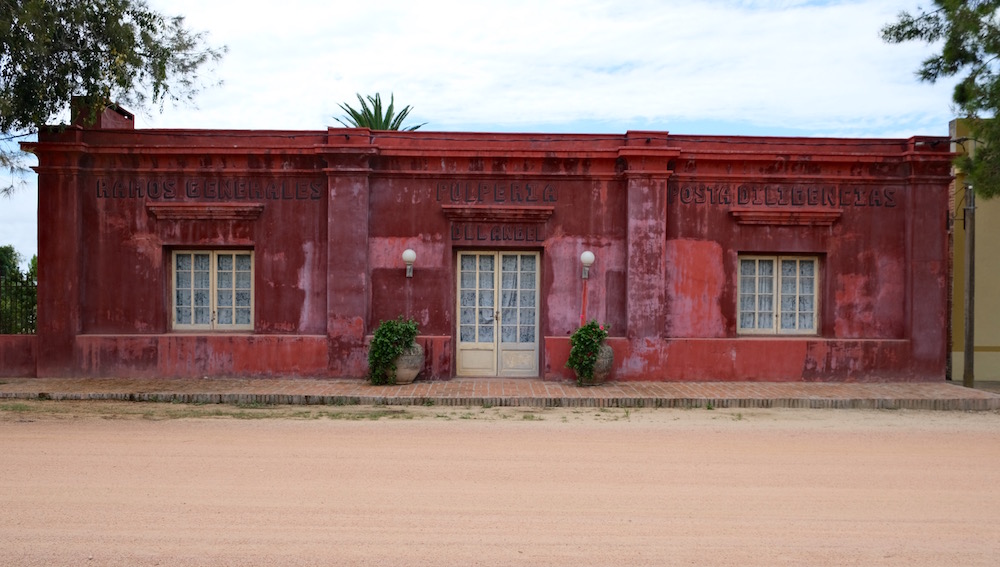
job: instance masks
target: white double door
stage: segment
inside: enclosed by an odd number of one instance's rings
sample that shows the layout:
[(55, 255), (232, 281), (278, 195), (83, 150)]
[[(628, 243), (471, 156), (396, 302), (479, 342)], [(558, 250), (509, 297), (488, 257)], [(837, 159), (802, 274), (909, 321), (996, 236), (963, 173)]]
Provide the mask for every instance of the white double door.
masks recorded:
[(457, 289), (457, 375), (464, 376), (538, 376), (539, 364), (538, 302), (539, 296), (539, 259), (537, 252), (458, 252)]

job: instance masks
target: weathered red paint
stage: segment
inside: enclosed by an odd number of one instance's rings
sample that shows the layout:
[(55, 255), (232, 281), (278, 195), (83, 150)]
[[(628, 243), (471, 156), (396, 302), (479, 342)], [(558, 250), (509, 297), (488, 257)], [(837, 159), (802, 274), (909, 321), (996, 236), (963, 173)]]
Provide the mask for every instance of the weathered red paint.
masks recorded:
[[(424, 375), (448, 379), (456, 371), (456, 253), (463, 250), (540, 252), (539, 365), (545, 378), (567, 378), (568, 338), (579, 322), (583, 288), (578, 257), (584, 249), (596, 253), (587, 288), (587, 315), (610, 326), (617, 380), (943, 380), (947, 318), (947, 192), (950, 156), (944, 139), (868, 140), (678, 136), (660, 132), (590, 135), (376, 132), (361, 129), (279, 132), (72, 128), (42, 132), (32, 148), (39, 157), (39, 331), (27, 364), (22, 339), (0, 341), (1, 360), (19, 373), (50, 375), (305, 375), (360, 378), (366, 374), (367, 343), (378, 321), (404, 315), (417, 320), (428, 355)], [(250, 333), (184, 333), (171, 331), (170, 252), (188, 249), (252, 248), (255, 255), (255, 320)], [(739, 336), (736, 329), (738, 255), (810, 255), (820, 258), (818, 334), (811, 336)], [(400, 255), (407, 247), (417, 252), (413, 278), (406, 278)]]
[(0, 335), (0, 377), (32, 376), (35, 372), (36, 362), (36, 341), (33, 335)]

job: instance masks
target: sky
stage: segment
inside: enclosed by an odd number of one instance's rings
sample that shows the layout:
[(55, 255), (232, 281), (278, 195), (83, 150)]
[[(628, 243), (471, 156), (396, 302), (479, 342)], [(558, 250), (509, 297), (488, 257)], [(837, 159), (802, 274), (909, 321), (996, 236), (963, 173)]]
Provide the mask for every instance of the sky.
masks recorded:
[[(950, 99), (953, 82), (920, 83), (914, 73), (933, 48), (919, 43), (892, 45), (880, 40), (880, 28), (903, 10), (916, 11), (920, 0), (490, 0), (377, 1), (274, 0), (148, 0), (150, 6), (166, 15), (183, 15), (189, 29), (206, 32), (207, 43), (230, 49), (211, 76), (222, 84), (203, 91), (193, 106), (135, 109), (137, 128), (325, 130), (344, 114), (338, 103), (357, 105), (356, 93), (394, 95), (397, 105), (414, 107), (406, 124), (425, 124), (424, 131), (623, 133), (629, 130), (657, 130), (680, 134), (897, 138), (919, 135), (946, 135), (953, 115)], [(10, 199), (0, 198), (0, 245), (11, 244), (27, 258), (36, 253), (37, 190), (31, 173), (27, 186)]]

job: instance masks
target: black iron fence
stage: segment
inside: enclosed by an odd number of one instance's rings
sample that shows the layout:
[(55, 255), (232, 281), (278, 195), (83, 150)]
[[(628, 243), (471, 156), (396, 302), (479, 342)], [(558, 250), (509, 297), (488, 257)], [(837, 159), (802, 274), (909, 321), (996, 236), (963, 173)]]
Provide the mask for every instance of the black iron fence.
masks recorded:
[(36, 330), (37, 308), (37, 287), (34, 282), (0, 277), (0, 334), (34, 334)]

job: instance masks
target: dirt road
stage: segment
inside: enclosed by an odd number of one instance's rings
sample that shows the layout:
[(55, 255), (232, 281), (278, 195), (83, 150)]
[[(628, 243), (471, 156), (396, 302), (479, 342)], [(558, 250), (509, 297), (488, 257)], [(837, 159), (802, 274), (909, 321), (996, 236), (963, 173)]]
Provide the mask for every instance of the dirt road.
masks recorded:
[(785, 410), (524, 410), (485, 408), (364, 408), (219, 410), (152, 405), (60, 405), (0, 404), (0, 566), (474, 565), (805, 565), (996, 566), (1000, 559), (1000, 413)]

